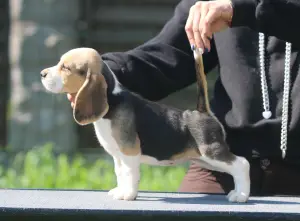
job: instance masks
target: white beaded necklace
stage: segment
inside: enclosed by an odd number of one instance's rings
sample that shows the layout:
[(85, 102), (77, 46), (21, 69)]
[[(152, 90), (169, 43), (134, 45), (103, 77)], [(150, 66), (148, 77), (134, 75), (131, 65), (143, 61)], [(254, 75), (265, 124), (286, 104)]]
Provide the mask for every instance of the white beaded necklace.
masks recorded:
[[(286, 41), (285, 55), (285, 59), (284, 80), (284, 89), (283, 93), (282, 112), (281, 136), (281, 141), (280, 148), (282, 152), (282, 158), (285, 158), (287, 147), (287, 138), (288, 116), (289, 104), (290, 82), (290, 67), (291, 47), (291, 43), (287, 42)], [(261, 86), (263, 101), (263, 106), (264, 110), (262, 114), (265, 119), (269, 119), (272, 115), (270, 108), (267, 82), (265, 72), (265, 59), (264, 49), (265, 51), (264, 42), (264, 37), (265, 37), (263, 33), (259, 33), (259, 48), (260, 66), (261, 82)]]

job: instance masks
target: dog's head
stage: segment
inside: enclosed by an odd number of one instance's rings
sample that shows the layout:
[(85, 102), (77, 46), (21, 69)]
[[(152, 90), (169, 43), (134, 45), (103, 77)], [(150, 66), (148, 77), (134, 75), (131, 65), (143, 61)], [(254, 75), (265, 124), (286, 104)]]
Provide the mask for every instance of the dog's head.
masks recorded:
[(73, 110), (73, 116), (76, 122), (81, 125), (85, 125), (91, 123), (104, 116), (108, 112), (107, 91), (107, 84), (102, 73), (103, 62), (100, 55), (95, 50), (88, 48), (77, 48), (69, 51), (63, 55), (57, 65), (43, 70), (41, 73), (41, 79), (42, 83), (47, 90), (53, 93), (69, 93), (71, 94), (76, 93), (74, 109)]

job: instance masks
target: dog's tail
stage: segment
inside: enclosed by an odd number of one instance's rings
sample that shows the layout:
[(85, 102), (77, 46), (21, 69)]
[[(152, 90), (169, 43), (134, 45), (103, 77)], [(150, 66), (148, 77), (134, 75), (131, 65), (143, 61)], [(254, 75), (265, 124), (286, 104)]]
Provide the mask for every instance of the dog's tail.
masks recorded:
[(208, 96), (208, 92), (207, 85), (206, 76), (204, 71), (204, 67), (202, 55), (198, 49), (194, 49), (193, 52), (194, 53), (195, 65), (197, 81), (198, 91), (198, 96), (197, 109), (199, 112), (206, 113), (211, 113), (210, 105)]

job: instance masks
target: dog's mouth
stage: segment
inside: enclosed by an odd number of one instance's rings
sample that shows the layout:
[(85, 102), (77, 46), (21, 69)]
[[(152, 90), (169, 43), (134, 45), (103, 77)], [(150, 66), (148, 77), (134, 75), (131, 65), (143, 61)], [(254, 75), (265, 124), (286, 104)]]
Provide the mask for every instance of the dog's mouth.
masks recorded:
[(62, 93), (63, 91), (64, 86), (62, 80), (60, 76), (48, 76), (46, 77), (41, 79), (43, 85), (46, 89), (48, 91), (52, 93)]

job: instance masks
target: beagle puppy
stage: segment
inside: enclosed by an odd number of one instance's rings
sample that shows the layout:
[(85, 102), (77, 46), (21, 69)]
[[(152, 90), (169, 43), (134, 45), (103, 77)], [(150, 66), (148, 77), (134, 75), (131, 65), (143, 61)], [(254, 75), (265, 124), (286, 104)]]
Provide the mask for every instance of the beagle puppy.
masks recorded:
[(175, 165), (187, 161), (196, 161), (203, 167), (208, 169), (228, 173), (234, 177), (235, 188), (226, 196), (230, 202), (247, 202), (250, 191), (249, 164), (246, 159), (231, 153), (225, 140), (225, 132), (221, 124), (210, 110), (207, 95), (207, 88), (201, 54), (194, 51), (198, 81), (199, 101), (197, 110), (180, 110), (147, 100), (125, 88), (117, 79), (112, 71), (101, 58), (100, 54), (96, 50), (89, 48), (75, 48), (64, 54), (56, 65), (43, 70), (40, 74), (42, 83), (48, 92), (57, 93), (76, 93), (73, 115), (75, 121), (80, 125), (93, 124), (99, 142), (112, 157), (114, 162), (115, 173), (118, 185), (107, 193), (115, 199), (124, 200), (135, 200), (137, 196), (140, 177), (140, 163), (165, 166)]

